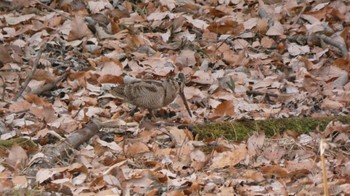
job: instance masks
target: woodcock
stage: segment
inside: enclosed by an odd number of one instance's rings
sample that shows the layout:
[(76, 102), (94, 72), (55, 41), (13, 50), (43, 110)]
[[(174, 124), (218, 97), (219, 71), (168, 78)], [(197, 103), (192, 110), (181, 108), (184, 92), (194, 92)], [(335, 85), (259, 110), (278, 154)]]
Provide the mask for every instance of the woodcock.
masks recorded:
[(163, 80), (143, 80), (133, 81), (126, 84), (122, 84), (111, 89), (111, 94), (121, 99), (126, 102), (130, 103), (136, 106), (145, 108), (149, 110), (152, 117), (153, 115), (152, 110), (160, 108), (166, 106), (174, 101), (177, 95), (180, 94), (188, 113), (192, 118), (192, 115), (186, 100), (184, 93), (185, 80), (185, 76), (183, 73), (179, 73), (177, 77), (169, 79)]

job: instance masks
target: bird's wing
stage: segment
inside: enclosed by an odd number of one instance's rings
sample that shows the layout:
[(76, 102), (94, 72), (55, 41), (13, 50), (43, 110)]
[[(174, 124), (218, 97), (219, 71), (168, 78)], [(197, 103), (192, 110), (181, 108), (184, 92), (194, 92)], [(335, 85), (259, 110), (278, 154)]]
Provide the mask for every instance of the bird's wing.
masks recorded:
[(128, 101), (132, 103), (143, 103), (148, 104), (144, 102), (154, 102), (160, 105), (163, 103), (164, 95), (164, 88), (161, 81), (149, 80), (146, 80), (142, 81), (136, 81), (132, 83), (126, 85), (125, 90), (124, 88), (125, 96), (129, 99)]

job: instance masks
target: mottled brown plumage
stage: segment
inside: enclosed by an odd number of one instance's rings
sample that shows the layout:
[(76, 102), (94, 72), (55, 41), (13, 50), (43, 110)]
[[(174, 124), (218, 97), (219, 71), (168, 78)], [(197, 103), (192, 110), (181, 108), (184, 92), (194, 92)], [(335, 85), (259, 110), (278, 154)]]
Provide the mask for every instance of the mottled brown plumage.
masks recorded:
[(124, 101), (140, 107), (147, 108), (152, 115), (152, 110), (160, 108), (166, 106), (172, 102), (173, 102), (177, 95), (179, 93), (183, 101), (190, 116), (192, 116), (190, 111), (183, 91), (185, 82), (185, 77), (183, 73), (179, 73), (178, 77), (170, 79), (162, 80), (143, 80), (133, 81), (129, 83), (120, 85), (111, 89), (111, 93)]

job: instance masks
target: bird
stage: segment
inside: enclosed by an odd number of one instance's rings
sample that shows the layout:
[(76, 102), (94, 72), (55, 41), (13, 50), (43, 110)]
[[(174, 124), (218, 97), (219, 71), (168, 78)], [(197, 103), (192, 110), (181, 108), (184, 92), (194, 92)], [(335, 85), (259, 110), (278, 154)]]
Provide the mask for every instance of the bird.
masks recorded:
[(151, 116), (151, 118), (154, 117), (153, 110), (166, 106), (173, 102), (178, 94), (179, 94), (183, 102), (190, 117), (192, 117), (192, 114), (187, 103), (186, 98), (184, 94), (185, 80), (185, 75), (182, 73), (178, 73), (178, 75), (172, 78), (161, 80), (147, 80), (143, 79), (139, 80), (134, 80), (128, 83), (119, 85), (119, 86), (112, 87), (110, 91), (112, 95), (122, 100), (138, 107), (147, 108)]

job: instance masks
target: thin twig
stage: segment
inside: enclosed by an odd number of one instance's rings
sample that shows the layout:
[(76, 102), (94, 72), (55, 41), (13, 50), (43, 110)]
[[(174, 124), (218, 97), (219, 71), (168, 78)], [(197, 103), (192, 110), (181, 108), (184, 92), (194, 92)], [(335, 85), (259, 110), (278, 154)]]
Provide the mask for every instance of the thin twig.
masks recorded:
[(3, 93), (2, 91), (1, 101), (4, 101), (6, 88), (6, 84), (5, 81), (1, 75), (0, 77), (3, 83), (2, 88), (3, 86)]
[(246, 93), (248, 96), (253, 95), (254, 96), (265, 95), (273, 97), (278, 97), (278, 95), (273, 93), (269, 93), (256, 91), (254, 90), (249, 90), (251, 91), (247, 91)]
[(11, 69), (1, 69), (0, 72), (19, 72), (19, 70)]
[(325, 150), (327, 147), (327, 143), (322, 139), (321, 139), (319, 147), (320, 151), (321, 160), (322, 168), (322, 174), (323, 182), (324, 194), (325, 196), (329, 196), (329, 193), (327, 179), (327, 173), (325, 161), (325, 157), (324, 152), (325, 154)]
[(35, 73), (41, 57), (42, 53), (42, 46), (39, 50), (39, 52), (36, 59), (35, 60), (33, 66), (32, 71), (27, 77), (21, 89), (17, 94), (13, 100), (13, 101), (17, 101), (18, 98), (21, 97), (22, 94), (26, 88), (33, 77)]
[(55, 12), (64, 17), (67, 19), (72, 20), (72, 18), (66, 15), (66, 13), (59, 12), (58, 10), (54, 9), (47, 5), (43, 3), (38, 0), (36, 0), (36, 2), (43, 6), (47, 9), (51, 11)]
[(297, 23), (301, 16), (305, 11), (306, 7), (306, 5), (304, 4), (301, 10), (298, 15), (295, 19), (294, 23), (292, 24), (295, 25)]
[(216, 47), (216, 51), (217, 50), (229, 39), (234, 37), (235, 36), (231, 35), (227, 37)]

